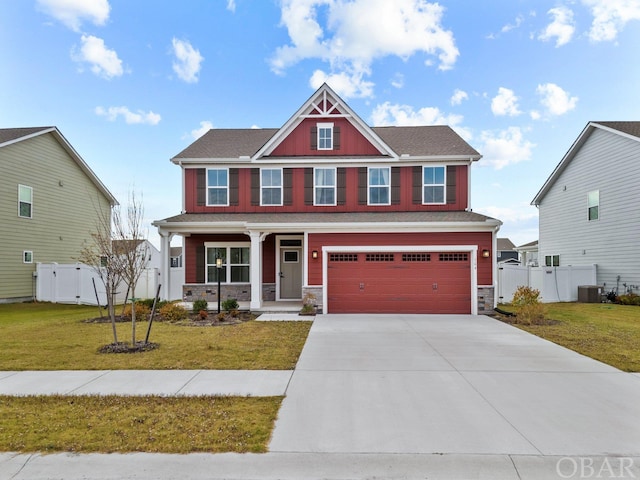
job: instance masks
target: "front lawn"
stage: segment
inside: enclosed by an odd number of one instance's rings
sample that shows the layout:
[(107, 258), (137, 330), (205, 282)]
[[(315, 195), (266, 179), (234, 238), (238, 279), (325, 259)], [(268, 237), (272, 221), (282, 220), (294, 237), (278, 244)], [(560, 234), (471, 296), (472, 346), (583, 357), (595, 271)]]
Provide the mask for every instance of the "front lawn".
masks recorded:
[[(82, 320), (98, 317), (98, 307), (42, 303), (24, 303), (20, 304), (0, 304), (0, 370), (92, 370), (139, 369), (294, 369), (312, 322), (261, 322), (251, 321), (233, 325), (195, 327), (154, 321), (149, 341), (160, 344), (156, 350), (138, 353), (98, 353), (99, 348), (113, 341), (111, 323), (87, 323)], [(119, 323), (117, 328), (120, 341), (131, 341), (131, 322)], [(137, 322), (137, 341), (144, 340), (148, 322)]]
[[(612, 304), (590, 303), (552, 303), (544, 305), (546, 313), (544, 318), (557, 321), (542, 325), (514, 325), (520, 328), (541, 337), (622, 370), (630, 372), (640, 372), (640, 307)], [(509, 305), (500, 306), (506, 310), (514, 311)]]
[(25, 452), (74, 452), (78, 453), (99, 452), (157, 452), (161, 453), (218, 452), (260, 453), (266, 451), (282, 397), (247, 398), (243, 397), (178, 397), (58, 396), (12, 397), (0, 396), (0, 451)]

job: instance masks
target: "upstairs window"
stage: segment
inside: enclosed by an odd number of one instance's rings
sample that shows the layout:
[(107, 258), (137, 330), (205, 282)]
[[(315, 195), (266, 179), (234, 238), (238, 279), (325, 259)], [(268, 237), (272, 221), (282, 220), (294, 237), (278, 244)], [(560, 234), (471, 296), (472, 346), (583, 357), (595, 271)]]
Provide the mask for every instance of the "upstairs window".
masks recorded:
[(261, 169), (261, 205), (266, 206), (272, 205), (276, 206), (280, 206), (283, 204), (282, 199), (283, 174), (282, 169)]
[(18, 185), (18, 213), (19, 217), (26, 218), (32, 218), (33, 191), (32, 187), (22, 185)]
[(599, 219), (599, 191), (597, 190), (588, 193), (588, 220), (590, 221)]
[(228, 206), (228, 195), (229, 177), (227, 169), (207, 169), (207, 206)]
[(333, 123), (317, 123), (318, 140), (317, 144), (318, 146), (318, 150), (333, 150)]
[(368, 205), (390, 205), (390, 167), (377, 167), (368, 169)]
[(336, 205), (336, 168), (314, 168), (314, 205), (327, 205), (332, 206)]
[(446, 185), (445, 170), (445, 166), (439, 166), (435, 167), (423, 167), (423, 204), (444, 204), (446, 199), (445, 192)]

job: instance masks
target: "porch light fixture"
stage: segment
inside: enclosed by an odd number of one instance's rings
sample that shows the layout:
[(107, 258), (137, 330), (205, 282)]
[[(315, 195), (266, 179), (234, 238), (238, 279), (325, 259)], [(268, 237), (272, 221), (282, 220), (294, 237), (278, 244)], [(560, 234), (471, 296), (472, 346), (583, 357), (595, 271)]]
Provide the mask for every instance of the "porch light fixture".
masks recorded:
[(482, 257), (485, 258), (489, 258), (490, 256), (490, 250), (486, 249), (483, 249), (482, 252)]
[(313, 259), (317, 259), (318, 257), (318, 252), (317, 250), (313, 250), (312, 253), (312, 257)]
[(218, 302), (217, 311), (218, 315), (221, 311), (221, 271), (223, 264), (223, 259), (219, 257), (216, 258), (217, 278), (217, 296)]

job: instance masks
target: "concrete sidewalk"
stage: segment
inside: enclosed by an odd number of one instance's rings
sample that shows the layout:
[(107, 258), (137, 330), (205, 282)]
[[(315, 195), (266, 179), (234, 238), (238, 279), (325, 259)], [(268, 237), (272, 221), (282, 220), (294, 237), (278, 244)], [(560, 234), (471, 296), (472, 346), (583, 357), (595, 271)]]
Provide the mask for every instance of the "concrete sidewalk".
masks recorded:
[(293, 371), (289, 370), (126, 370), (86, 371), (38, 371), (0, 372), (0, 395), (129, 395), (192, 396), (215, 395), (255, 396), (284, 396)]

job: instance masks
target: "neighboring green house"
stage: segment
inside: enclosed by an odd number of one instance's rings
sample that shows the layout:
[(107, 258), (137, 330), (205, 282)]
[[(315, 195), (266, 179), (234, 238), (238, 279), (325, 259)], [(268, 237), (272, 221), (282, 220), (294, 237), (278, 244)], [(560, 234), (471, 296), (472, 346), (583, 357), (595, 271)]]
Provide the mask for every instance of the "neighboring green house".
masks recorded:
[(97, 212), (101, 211), (109, 215), (113, 206), (119, 203), (56, 127), (0, 128), (0, 223), (2, 234), (2, 241), (0, 245), (0, 303), (32, 300), (35, 295), (36, 280), (34, 276), (37, 262), (76, 263), (84, 245), (92, 240), (91, 233), (96, 231)]

